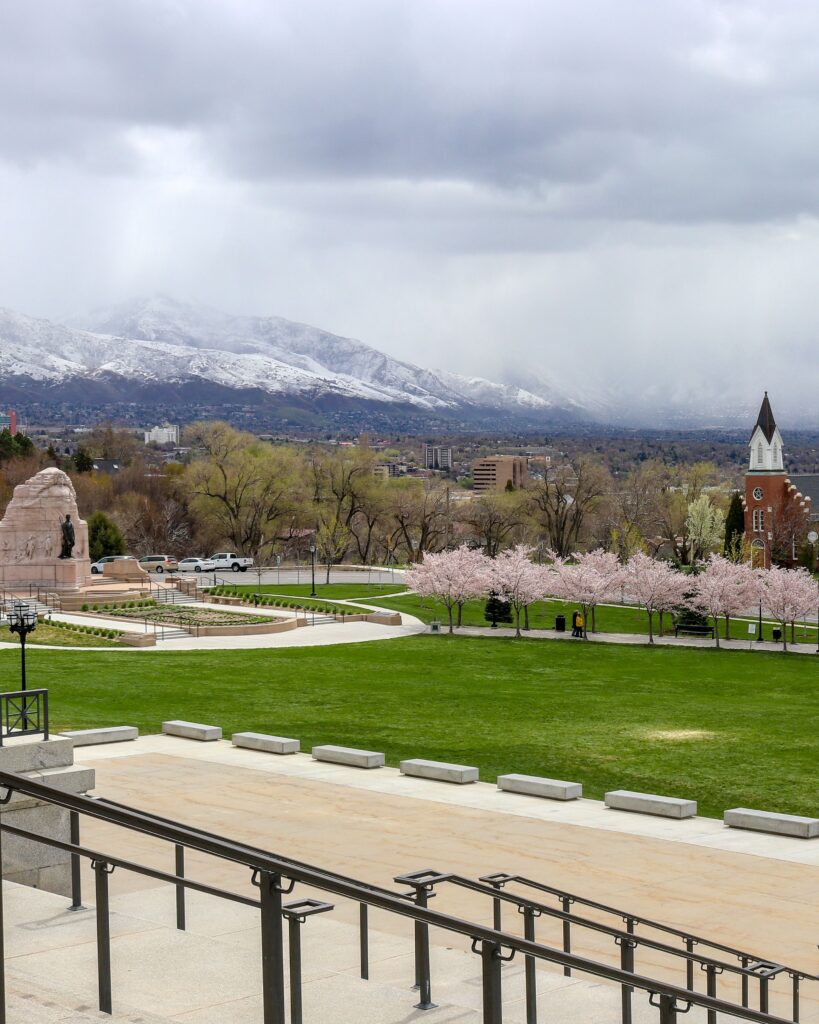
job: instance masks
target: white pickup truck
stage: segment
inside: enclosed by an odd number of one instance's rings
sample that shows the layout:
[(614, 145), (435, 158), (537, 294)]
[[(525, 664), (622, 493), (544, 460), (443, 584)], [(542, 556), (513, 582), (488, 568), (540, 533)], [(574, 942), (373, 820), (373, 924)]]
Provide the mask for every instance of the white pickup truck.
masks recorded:
[(230, 569), (234, 572), (244, 572), (253, 566), (253, 559), (249, 557), (243, 557), (231, 552), (220, 552), (212, 555), (209, 560), (215, 564), (214, 567), (218, 570), (226, 570)]

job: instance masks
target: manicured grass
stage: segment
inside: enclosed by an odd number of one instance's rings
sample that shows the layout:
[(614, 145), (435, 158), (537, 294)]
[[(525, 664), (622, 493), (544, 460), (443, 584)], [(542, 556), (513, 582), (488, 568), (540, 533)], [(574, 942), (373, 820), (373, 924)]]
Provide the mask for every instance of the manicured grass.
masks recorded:
[[(596, 613), (596, 628), (600, 632), (648, 634), (648, 617), (643, 608), (627, 605), (600, 605)], [(448, 629), (448, 616), (444, 605), (411, 593), (407, 595), (376, 602), (381, 606), (411, 614), (426, 622), (437, 619)], [(533, 603), (529, 609), (529, 626), (533, 629), (554, 629), (556, 615), (563, 614), (567, 621), (567, 629), (571, 629), (571, 613), (580, 608), (577, 604), (555, 601)], [(463, 607), (462, 622), (464, 626), (486, 627), (490, 625), (484, 617), (485, 601), (469, 601)], [(817, 632), (815, 624), (796, 627), (796, 641), (816, 644)], [(731, 638), (748, 641), (748, 620), (731, 620)], [(771, 640), (771, 625), (763, 615), (763, 633), (766, 640)], [(670, 615), (665, 615), (665, 633), (673, 635), (673, 623)], [(654, 633), (659, 636), (659, 615), (654, 615)], [(725, 636), (725, 621), (720, 619), (719, 634), (721, 638)], [(791, 643), (790, 628), (787, 639)], [(587, 626), (591, 630), (591, 620)]]
[[(226, 732), (249, 730), (299, 737), (304, 748), (328, 742), (386, 751), (389, 764), (414, 756), (478, 765), (484, 781), (506, 771), (536, 774), (583, 782), (587, 796), (600, 797), (609, 788), (625, 788), (698, 799), (701, 813), (714, 815), (738, 805), (813, 815), (819, 814), (816, 784), (819, 740), (815, 726), (819, 712), (819, 662), (780, 654), (485, 638), (419, 636), (372, 643), (311, 648), (214, 652), (29, 652), (29, 683), (49, 687), (54, 729), (133, 723), (146, 732), (158, 732), (163, 719), (182, 718), (219, 724)], [(18, 652), (0, 652), (0, 672), (16, 680)]]
[(122, 646), (115, 640), (96, 636), (65, 628), (40, 623), (34, 633), (29, 635), (26, 641), (27, 646), (35, 646), (50, 645), (86, 648), (90, 647), (117, 648)]

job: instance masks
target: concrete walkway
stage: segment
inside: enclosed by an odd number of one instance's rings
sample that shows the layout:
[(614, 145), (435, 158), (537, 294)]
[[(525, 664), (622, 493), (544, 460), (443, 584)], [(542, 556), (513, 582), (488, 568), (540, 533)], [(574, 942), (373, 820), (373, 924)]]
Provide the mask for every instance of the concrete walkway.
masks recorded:
[[(233, 747), (227, 741), (204, 743), (163, 736), (146, 736), (134, 742), (77, 750), (77, 763), (96, 768), (98, 794), (173, 817), (276, 852), (392, 888), (394, 875), (422, 868), (458, 872), (473, 879), (492, 870), (519, 874), (815, 974), (817, 970), (816, 944), (819, 927), (819, 843), (729, 830), (713, 819), (670, 821), (605, 809), (598, 801), (582, 800), (568, 805), (498, 791), (492, 783), (455, 786), (401, 776), (395, 769), (358, 770), (313, 761), (308, 754), (277, 756)], [(103, 849), (167, 870), (171, 853), (149, 838), (126, 833), (90, 820), (83, 823), (83, 839), (92, 849)], [(248, 885), (244, 870), (203, 856), (190, 855), (190, 876), (235, 888)], [(445, 885), (434, 905), (438, 910), (489, 920), (492, 914), (486, 900)], [(615, 956), (610, 940), (591, 932), (574, 930), (572, 947), (581, 954)], [(111, 881), (113, 893), (142, 890), (153, 882), (117, 871)], [(559, 924), (544, 917), (537, 930), (546, 942), (559, 943)], [(452, 946), (452, 936), (433, 931), (432, 943)], [(640, 950), (644, 967), (653, 966), (652, 951)], [(787, 1000), (790, 988), (785, 978), (782, 996)]]

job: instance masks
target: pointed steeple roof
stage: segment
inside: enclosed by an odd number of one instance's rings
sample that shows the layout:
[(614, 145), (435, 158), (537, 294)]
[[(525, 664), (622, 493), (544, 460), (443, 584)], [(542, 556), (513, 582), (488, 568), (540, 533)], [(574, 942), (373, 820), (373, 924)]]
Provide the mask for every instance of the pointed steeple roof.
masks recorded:
[(776, 425), (769, 399), (766, 390), (764, 396), (755, 428), (760, 427), (769, 445), (773, 437)]

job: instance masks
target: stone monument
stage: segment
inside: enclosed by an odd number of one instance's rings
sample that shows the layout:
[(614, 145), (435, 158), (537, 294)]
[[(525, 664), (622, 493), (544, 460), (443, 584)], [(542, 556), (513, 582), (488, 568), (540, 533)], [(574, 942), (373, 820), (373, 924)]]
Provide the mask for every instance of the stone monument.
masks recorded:
[(10, 589), (31, 584), (59, 591), (76, 591), (87, 582), (90, 572), (87, 525), (79, 516), (74, 488), (69, 477), (58, 468), (46, 468), (24, 483), (16, 486), (0, 525), (0, 586)]

